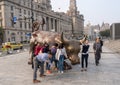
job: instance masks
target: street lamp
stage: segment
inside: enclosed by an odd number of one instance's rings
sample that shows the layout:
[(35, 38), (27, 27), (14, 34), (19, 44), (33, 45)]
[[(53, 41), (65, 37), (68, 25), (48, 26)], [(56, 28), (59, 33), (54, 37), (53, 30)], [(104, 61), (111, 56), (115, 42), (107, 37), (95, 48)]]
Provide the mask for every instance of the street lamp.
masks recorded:
[(33, 15), (34, 17), (33, 10), (33, 0), (31, 0), (31, 18), (32, 22), (31, 20), (32, 24), (32, 33), (34, 31), (33, 24), (34, 20)]

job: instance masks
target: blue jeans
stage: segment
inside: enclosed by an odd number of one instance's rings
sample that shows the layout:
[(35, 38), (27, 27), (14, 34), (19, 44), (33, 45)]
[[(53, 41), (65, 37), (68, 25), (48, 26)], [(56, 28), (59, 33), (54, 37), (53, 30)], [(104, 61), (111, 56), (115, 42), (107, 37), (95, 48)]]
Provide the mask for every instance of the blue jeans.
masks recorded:
[(84, 68), (84, 60), (86, 65), (85, 64), (86, 69), (88, 65), (88, 56), (90, 55), (86, 54), (85, 55), (83, 54), (82, 53), (81, 62), (81, 67)]
[[(50, 70), (50, 66), (48, 62), (46, 62), (46, 70)], [(50, 59), (50, 63), (51, 61), (53, 59)]]
[(58, 63), (58, 67), (59, 71), (63, 71), (64, 65), (64, 55), (60, 55), (60, 57)]
[(46, 70), (50, 70), (50, 66), (48, 62), (46, 62)]
[[(50, 58), (50, 62), (53, 63), (54, 61), (55, 65), (56, 69), (58, 66), (58, 60), (55, 59), (55, 55), (52, 55), (52, 58)], [(50, 66), (47, 62), (46, 65), (46, 70), (50, 70)]]
[(36, 80), (37, 78), (37, 71), (39, 65), (40, 67), (40, 75), (43, 75), (44, 73), (44, 62), (40, 62), (35, 56), (34, 61), (34, 68), (33, 79)]
[(52, 64), (54, 61), (55, 65), (55, 68), (59, 67), (58, 66), (58, 60), (55, 59), (55, 55), (52, 55), (51, 62)]

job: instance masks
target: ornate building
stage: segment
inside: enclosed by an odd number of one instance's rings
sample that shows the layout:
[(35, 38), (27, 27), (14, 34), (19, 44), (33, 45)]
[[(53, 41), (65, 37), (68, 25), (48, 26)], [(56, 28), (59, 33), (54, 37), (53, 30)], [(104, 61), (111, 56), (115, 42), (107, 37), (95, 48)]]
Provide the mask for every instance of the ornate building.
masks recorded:
[(64, 32), (69, 34), (70, 35), (66, 37), (70, 37), (71, 33), (78, 37), (82, 35), (83, 30), (84, 26), (84, 18), (82, 14), (81, 16), (77, 10), (76, 1), (77, 0), (70, 0), (70, 5), (69, 9), (67, 13), (59, 12), (55, 12), (52, 10), (51, 1), (49, 0), (0, 0), (0, 24), (4, 30), (4, 40), (3, 42), (11, 41), (22, 42), (29, 41), (30, 37), (31, 36), (27, 36), (32, 32), (32, 19), (40, 22), (44, 20), (44, 26), (40, 26), (39, 30), (49, 31)]
[(84, 24), (84, 16), (80, 14), (81, 13), (77, 10), (76, 1), (77, 0), (70, 0), (70, 4), (68, 12), (68, 17), (69, 15), (72, 19), (73, 29), (73, 34), (79, 37), (80, 36), (83, 34)]

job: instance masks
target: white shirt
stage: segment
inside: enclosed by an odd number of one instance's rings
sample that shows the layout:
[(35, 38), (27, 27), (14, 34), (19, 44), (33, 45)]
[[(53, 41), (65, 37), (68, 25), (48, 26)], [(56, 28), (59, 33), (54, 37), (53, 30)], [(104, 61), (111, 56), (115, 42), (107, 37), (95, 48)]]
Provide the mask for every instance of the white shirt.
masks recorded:
[(64, 55), (67, 59), (68, 57), (66, 51), (66, 49), (64, 48), (62, 49), (57, 49), (56, 55), (56, 59), (59, 60), (60, 56), (60, 55)]
[(39, 61), (45, 61), (49, 59), (48, 56), (48, 54), (46, 53), (41, 53), (36, 56)]

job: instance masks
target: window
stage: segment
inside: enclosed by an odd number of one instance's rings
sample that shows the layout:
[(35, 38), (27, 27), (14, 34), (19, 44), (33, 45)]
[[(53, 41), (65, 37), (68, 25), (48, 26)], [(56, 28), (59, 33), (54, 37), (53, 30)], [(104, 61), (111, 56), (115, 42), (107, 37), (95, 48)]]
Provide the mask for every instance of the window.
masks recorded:
[(24, 10), (24, 14), (26, 14), (26, 10)]
[(30, 15), (30, 11), (28, 11), (28, 15)]
[(31, 26), (29, 22), (29, 29), (31, 29)]
[(23, 41), (23, 37), (21, 35), (21, 44)]
[(13, 11), (13, 6), (11, 6), (11, 11)]
[(16, 33), (19, 35), (19, 32)]
[(22, 28), (22, 22), (20, 20), (20, 28)]
[(27, 23), (25, 21), (25, 25), (24, 26), (26, 30), (27, 27)]
[(22, 11), (23, 10), (19, 9), (19, 13), (22, 13)]
[(11, 13), (11, 17), (13, 18), (14, 14), (15, 13)]
[(30, 7), (30, 2), (28, 0), (28, 7)]
[(25, 0), (24, 2), (23, 2), (25, 6), (26, 4)]
[(10, 38), (8, 38), (8, 42), (10, 42)]
[(8, 33), (9, 35), (9, 30)]
[(27, 40), (27, 36), (25, 36), (25, 40)]

